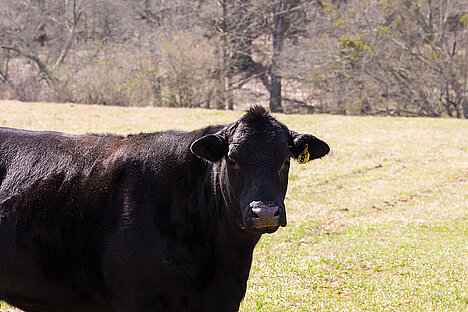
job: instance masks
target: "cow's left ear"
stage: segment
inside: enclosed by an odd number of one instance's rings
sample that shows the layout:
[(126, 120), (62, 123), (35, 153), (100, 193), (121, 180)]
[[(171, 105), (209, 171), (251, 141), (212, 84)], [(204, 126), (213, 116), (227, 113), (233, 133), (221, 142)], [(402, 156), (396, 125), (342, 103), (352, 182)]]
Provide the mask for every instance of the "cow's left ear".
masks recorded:
[(322, 157), (326, 155), (330, 150), (328, 144), (312, 135), (308, 134), (299, 134), (292, 131), (291, 132), (293, 144), (290, 146), (293, 157), (297, 159), (299, 163), (303, 164), (310, 160)]
[(218, 135), (214, 134), (210, 134), (200, 138), (193, 142), (190, 148), (192, 153), (206, 160), (210, 161), (215, 162), (219, 160), (228, 153), (228, 145), (225, 139)]

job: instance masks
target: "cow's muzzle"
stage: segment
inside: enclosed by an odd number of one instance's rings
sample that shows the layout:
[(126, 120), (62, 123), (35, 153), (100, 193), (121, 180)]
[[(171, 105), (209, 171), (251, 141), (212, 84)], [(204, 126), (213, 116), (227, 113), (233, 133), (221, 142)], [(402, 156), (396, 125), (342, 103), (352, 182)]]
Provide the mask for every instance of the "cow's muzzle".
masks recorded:
[(277, 230), (279, 226), (286, 226), (286, 218), (285, 214), (277, 203), (273, 202), (254, 201), (250, 203), (246, 223), (247, 227), (258, 230), (263, 233), (271, 233)]

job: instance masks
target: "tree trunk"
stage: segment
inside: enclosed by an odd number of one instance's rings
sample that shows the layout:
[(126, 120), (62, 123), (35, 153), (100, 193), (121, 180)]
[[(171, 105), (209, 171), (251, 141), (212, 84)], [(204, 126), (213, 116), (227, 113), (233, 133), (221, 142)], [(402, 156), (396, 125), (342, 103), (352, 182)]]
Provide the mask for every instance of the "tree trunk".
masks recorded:
[(232, 80), (232, 74), (230, 70), (231, 69), (228, 69), (225, 79), (225, 108), (226, 106), (229, 110), (233, 110), (233, 99)]
[(228, 18), (229, 10), (227, 0), (220, 0), (219, 3), (222, 8), (222, 16), (221, 27), (222, 37), (221, 37), (223, 48), (222, 46), (223, 56), (223, 65), (225, 73), (224, 76), (224, 108), (231, 110), (233, 110), (233, 91), (232, 80), (233, 76), (232, 69), (232, 65), (231, 50), (229, 32), (229, 22)]
[(281, 77), (272, 73), (271, 77), (271, 81), (270, 102), (270, 110), (273, 112), (283, 112), (282, 108), (281, 85)]
[(273, 35), (272, 59), (271, 70), (271, 78), (270, 101), (270, 110), (273, 112), (282, 112), (283, 110), (281, 100), (281, 77), (279, 73), (279, 61), (281, 54), (282, 47), (284, 38), (285, 29), (284, 20), (284, 15), (287, 8), (287, 0), (277, 0), (279, 1), (277, 9), (274, 16)]
[(465, 96), (462, 100), (462, 106), (463, 114), (466, 119), (468, 119), (468, 97)]

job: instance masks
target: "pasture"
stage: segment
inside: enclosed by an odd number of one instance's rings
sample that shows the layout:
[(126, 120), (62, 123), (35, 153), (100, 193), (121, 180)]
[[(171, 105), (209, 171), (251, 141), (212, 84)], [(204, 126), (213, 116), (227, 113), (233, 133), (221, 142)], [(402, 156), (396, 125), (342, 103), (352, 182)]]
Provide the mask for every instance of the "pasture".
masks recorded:
[[(327, 142), (332, 150), (329, 155), (304, 165), (292, 161), (286, 203), (289, 225), (270, 235), (264, 235), (256, 249), (246, 296), (241, 307), (242, 312), (257, 311), (468, 311), (468, 120), (449, 119), (368, 117), (354, 117), (323, 115), (278, 115), (274, 115), (294, 131), (305, 133), (311, 133)], [(227, 123), (238, 118), (243, 112), (194, 109), (142, 108), (0, 101), (0, 126), (42, 130), (54, 130), (78, 133), (90, 132), (119, 134), (176, 129), (190, 130), (212, 124)], [(5, 304), (0, 303), (0, 311), (14, 311)]]

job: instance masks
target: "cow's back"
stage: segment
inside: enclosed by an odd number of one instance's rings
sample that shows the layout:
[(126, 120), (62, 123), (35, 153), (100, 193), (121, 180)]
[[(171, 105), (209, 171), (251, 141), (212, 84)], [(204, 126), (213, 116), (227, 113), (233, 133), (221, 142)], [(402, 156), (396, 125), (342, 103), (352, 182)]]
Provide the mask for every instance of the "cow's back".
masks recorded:
[(55, 174), (63, 174), (69, 177), (79, 174), (84, 175), (90, 168), (103, 151), (104, 142), (107, 138), (87, 135), (77, 135), (48, 131), (34, 131), (0, 128), (0, 202), (26, 189), (39, 180), (47, 178)]
[[(0, 128), (0, 297), (27, 310), (41, 311), (41, 301), (74, 302), (78, 312), (83, 298), (98, 305), (102, 303), (103, 284), (100, 269), (100, 256), (106, 233), (103, 220), (109, 216), (107, 210), (108, 200), (112, 195), (109, 179), (100, 179), (99, 175), (104, 175), (102, 161), (111, 151), (111, 141), (120, 139), (115, 137), (84, 135), (75, 135), (53, 132), (38, 132)], [(43, 310), (54, 311), (53, 306), (44, 306)], [(28, 307), (26, 298), (31, 298), (33, 306)]]

